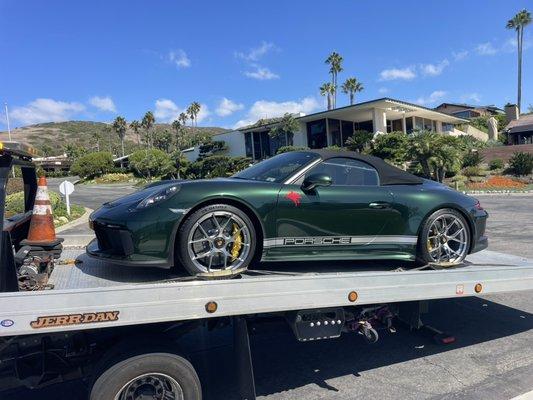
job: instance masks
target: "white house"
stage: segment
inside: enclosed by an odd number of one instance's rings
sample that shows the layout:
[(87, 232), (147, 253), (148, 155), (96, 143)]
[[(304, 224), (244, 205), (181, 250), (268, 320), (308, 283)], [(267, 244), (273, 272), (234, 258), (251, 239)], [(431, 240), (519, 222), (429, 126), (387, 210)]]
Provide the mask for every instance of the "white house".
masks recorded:
[(457, 124), (467, 124), (468, 120), (443, 113), (421, 106), (402, 101), (389, 98), (382, 98), (336, 109), (306, 115), (300, 114), (296, 118), (300, 125), (299, 131), (295, 133), (291, 143), (290, 138), (271, 138), (268, 134), (271, 128), (278, 123), (280, 119), (273, 119), (264, 124), (257, 123), (253, 125), (217, 135), (215, 139), (224, 141), (228, 147), (227, 156), (247, 156), (255, 160), (259, 160), (276, 154), (279, 147), (289, 145), (308, 147), (313, 149), (331, 146), (342, 146), (353, 133), (358, 130), (364, 130), (375, 133), (389, 133), (395, 131), (402, 131), (406, 133), (422, 129), (455, 136), (468, 134), (486, 141), (488, 137), (486, 133), (471, 127), (466, 132), (456, 129)]

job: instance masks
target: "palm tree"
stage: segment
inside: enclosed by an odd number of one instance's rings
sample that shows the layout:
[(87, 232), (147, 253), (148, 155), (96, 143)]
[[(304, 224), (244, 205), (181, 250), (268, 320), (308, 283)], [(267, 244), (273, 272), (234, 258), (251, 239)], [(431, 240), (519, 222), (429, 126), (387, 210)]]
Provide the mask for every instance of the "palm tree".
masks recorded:
[(342, 65), (343, 57), (337, 52), (333, 51), (328, 57), (325, 61), (326, 64), (330, 65), (330, 71), (329, 71), (332, 76), (332, 82), (331, 82), (335, 89), (332, 98), (332, 108), (336, 108), (336, 99), (337, 79), (338, 73), (343, 70)]
[(531, 23), (532, 21), (531, 13), (524, 9), (516, 14), (513, 18), (508, 21), (506, 27), (508, 29), (513, 29), (517, 32), (518, 75), (517, 103), (517, 105), (520, 111), (521, 105), (521, 97), (522, 75), (522, 61), (523, 35), (525, 26)]
[[(121, 116), (117, 116), (113, 123), (113, 128), (118, 135), (120, 139), (121, 143), (121, 150), (122, 156), (123, 158), (125, 154), (124, 147), (124, 141), (127, 128), (127, 124), (126, 120), (122, 117)], [(122, 165), (122, 160), (121, 163)]]
[(141, 123), (142, 127), (146, 130), (146, 132), (148, 139), (148, 143), (151, 148), (152, 146), (152, 140), (151, 130), (153, 126), (155, 123), (155, 118), (152, 112), (148, 111), (144, 116)]
[(181, 112), (178, 117), (178, 121), (184, 126), (186, 126), (188, 119), (189, 119), (187, 113), (185, 112)]
[(137, 141), (139, 145), (140, 143), (140, 138), (139, 131), (141, 127), (141, 125), (138, 120), (134, 120), (130, 122), (130, 128), (133, 130), (137, 137)]
[(363, 85), (354, 77), (351, 77), (346, 79), (341, 88), (342, 88), (343, 93), (348, 94), (349, 94), (350, 104), (351, 105), (353, 105), (354, 101), (355, 93), (360, 92), (364, 89)]
[(322, 96), (327, 96), (327, 109), (330, 110), (333, 108), (333, 96), (336, 91), (334, 86), (333, 83), (329, 82), (328, 83), (324, 83), (319, 89)]
[(201, 107), (200, 103), (196, 102), (194, 102), (190, 104), (190, 105), (187, 109), (187, 113), (189, 116), (193, 124), (193, 126), (197, 126), (197, 117), (200, 111)]

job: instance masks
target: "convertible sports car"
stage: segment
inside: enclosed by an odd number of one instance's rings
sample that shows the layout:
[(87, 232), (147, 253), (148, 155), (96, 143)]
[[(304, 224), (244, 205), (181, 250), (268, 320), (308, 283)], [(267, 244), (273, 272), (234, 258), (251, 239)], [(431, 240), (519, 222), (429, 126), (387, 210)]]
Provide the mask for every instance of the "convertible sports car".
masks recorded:
[(487, 214), (477, 200), (435, 182), (422, 179), (392, 166), (378, 158), (345, 151), (308, 150), (281, 154), (254, 165), (229, 178), (189, 181), (163, 181), (104, 205), (89, 217), (97, 238), (86, 247), (88, 254), (125, 265), (169, 267), (182, 265), (191, 275), (210, 275), (239, 273), (256, 261), (379, 259), (409, 260), (430, 263), (461, 263), (468, 254), (487, 248), (487, 239), (484, 235)]

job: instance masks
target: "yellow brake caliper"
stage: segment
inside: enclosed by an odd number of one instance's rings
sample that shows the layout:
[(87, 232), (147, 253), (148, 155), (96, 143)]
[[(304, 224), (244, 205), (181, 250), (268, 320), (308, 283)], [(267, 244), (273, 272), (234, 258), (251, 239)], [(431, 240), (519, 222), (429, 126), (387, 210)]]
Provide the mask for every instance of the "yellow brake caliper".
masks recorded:
[[(232, 261), (234, 261), (238, 256), (242, 247), (242, 234), (239, 230), (237, 224), (233, 224), (233, 232), (234, 240), (233, 245), (231, 251)], [(237, 238), (234, 236), (238, 234)]]

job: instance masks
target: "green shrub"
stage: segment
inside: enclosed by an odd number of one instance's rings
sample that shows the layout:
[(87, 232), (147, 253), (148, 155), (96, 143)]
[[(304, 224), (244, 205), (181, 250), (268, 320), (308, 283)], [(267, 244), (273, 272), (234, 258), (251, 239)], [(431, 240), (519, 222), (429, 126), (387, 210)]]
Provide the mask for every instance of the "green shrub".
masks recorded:
[[(63, 220), (67, 222), (69, 221), (78, 218), (84, 214), (85, 209), (79, 205), (71, 204), (71, 217), (68, 216), (66, 205), (61, 196), (55, 192), (49, 191), (50, 202), (55, 220), (61, 217), (66, 217), (59, 220), (60, 222), (55, 225), (59, 226)], [(6, 196), (5, 212), (7, 217), (22, 213), (24, 212), (24, 192), (20, 192), (14, 193)]]
[(228, 177), (246, 168), (251, 164), (252, 160), (245, 157), (232, 157), (220, 155), (208, 156), (202, 160), (192, 163), (187, 169), (186, 175), (190, 179), (202, 179), (220, 177)]
[(529, 153), (521, 152), (515, 152), (509, 161), (509, 165), (514, 174), (519, 176), (522, 175), (528, 175), (532, 173), (533, 169), (533, 154)]
[(468, 151), (463, 157), (462, 164), (462, 168), (479, 166), (484, 160), (484, 156), (477, 151)]
[(138, 150), (131, 155), (129, 159), (131, 168), (140, 176), (147, 179), (151, 179), (169, 174), (174, 171), (174, 166), (171, 157), (166, 153), (159, 149), (149, 149), (145, 150)]
[(497, 158), (492, 160), (489, 162), (489, 168), (490, 170), (494, 170), (503, 169), (504, 167), (504, 161), (501, 159)]
[(469, 177), (479, 176), (483, 176), (485, 175), (483, 170), (481, 167), (477, 166), (470, 166), (463, 169), (463, 175)]
[(133, 181), (135, 179), (132, 173), (109, 173), (99, 177), (94, 180), (96, 183), (103, 184), (109, 184), (127, 182)]
[(280, 154), (293, 151), (299, 151), (308, 150), (308, 148), (307, 147), (291, 146), (281, 146), (283, 147), (279, 147), (276, 153), (276, 154)]
[(95, 177), (100, 176), (111, 171), (114, 167), (112, 154), (109, 152), (94, 152), (96, 153), (91, 153), (77, 159), (71, 167), (71, 172), (83, 179), (91, 179)]
[(374, 140), (370, 154), (391, 162), (397, 165), (401, 164), (407, 160), (407, 154), (408, 136), (402, 132), (390, 132), (392, 133), (381, 135), (377, 135)]

